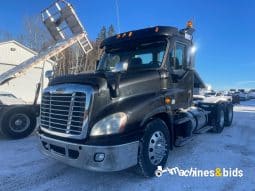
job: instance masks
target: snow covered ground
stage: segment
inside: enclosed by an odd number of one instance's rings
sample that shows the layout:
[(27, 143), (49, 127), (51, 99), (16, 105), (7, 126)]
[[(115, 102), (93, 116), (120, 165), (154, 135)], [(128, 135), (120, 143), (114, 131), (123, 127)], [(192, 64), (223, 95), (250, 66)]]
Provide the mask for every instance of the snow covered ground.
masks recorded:
[(195, 168), (203, 170), (211, 170), (217, 168), (235, 169), (236, 168), (243, 170), (243, 177), (182, 177), (165, 174), (159, 178), (146, 179), (137, 175), (130, 169), (125, 171), (110, 173), (99, 173), (86, 171), (70, 167), (60, 163), (52, 159), (47, 158), (40, 154), (37, 148), (37, 140), (36, 136), (31, 136), (25, 139), (19, 140), (7, 140), (0, 137), (0, 191), (15, 190), (34, 190), (89, 190), (127, 190), (125, 191), (135, 190), (139, 191), (144, 190), (148, 191), (161, 190), (179, 190), (184, 191), (203, 190), (220, 190), (225, 191), (234, 190), (255, 191), (255, 100), (243, 102), (240, 105), (235, 107), (235, 115), (232, 127), (225, 128), (222, 134), (216, 134), (208, 133), (196, 136), (193, 141), (183, 147), (177, 148), (170, 152), (169, 159), (167, 167), (177, 167), (181, 169), (186, 169)]

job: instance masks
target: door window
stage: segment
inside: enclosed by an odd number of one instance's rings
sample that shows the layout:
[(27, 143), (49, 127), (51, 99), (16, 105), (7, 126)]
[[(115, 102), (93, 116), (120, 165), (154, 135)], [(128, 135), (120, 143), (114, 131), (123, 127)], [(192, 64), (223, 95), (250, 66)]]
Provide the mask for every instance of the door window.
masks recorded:
[(174, 48), (170, 54), (170, 65), (173, 70), (179, 70), (184, 69), (185, 63), (186, 65), (185, 60), (185, 53), (186, 49), (185, 45), (178, 43), (177, 42)]

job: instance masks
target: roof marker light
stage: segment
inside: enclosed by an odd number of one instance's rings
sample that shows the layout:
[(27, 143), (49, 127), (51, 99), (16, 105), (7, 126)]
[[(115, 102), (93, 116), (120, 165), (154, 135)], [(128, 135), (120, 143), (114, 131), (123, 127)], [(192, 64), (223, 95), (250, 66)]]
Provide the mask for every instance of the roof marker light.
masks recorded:
[(126, 37), (126, 33), (123, 33), (122, 38)]
[(159, 32), (159, 28), (157, 26), (155, 29), (155, 32)]
[(186, 25), (187, 28), (193, 28), (193, 24), (192, 21), (188, 21)]
[(134, 32), (129, 32), (128, 37), (131, 37), (133, 33)]

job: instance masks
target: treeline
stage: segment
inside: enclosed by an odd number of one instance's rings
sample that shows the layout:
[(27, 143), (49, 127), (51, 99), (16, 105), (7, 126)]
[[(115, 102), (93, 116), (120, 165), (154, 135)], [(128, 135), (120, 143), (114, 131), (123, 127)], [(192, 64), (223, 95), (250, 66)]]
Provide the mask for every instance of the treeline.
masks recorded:
[[(89, 54), (85, 55), (81, 48), (76, 44), (62, 52), (62, 53), (52, 58), (50, 58), (56, 62), (56, 64), (54, 67), (54, 73), (57, 75), (61, 75), (81, 73), (83, 72), (95, 70), (97, 60), (100, 59), (103, 50), (100, 47), (101, 42), (108, 37), (115, 35), (115, 29), (113, 25), (111, 25), (108, 27), (103, 26), (99, 32), (97, 38), (94, 40), (90, 40), (93, 47), (93, 49)], [(46, 48), (54, 44), (54, 42), (50, 36), (47, 30), (42, 23), (40, 17), (26, 17), (23, 22), (23, 28), (20, 34), (14, 37), (10, 32), (0, 30), (0, 42), (2, 41), (15, 40), (35, 51), (38, 52), (45, 50)]]

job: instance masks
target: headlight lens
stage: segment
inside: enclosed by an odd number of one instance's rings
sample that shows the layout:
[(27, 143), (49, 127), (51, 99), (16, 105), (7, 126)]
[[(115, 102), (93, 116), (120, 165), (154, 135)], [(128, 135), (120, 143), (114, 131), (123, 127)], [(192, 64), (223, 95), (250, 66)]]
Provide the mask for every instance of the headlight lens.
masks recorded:
[(117, 113), (110, 115), (99, 121), (94, 125), (91, 131), (90, 136), (94, 136), (107, 135), (119, 133), (123, 131), (127, 121), (127, 116), (125, 113), (121, 112), (120, 112), (118, 113)]

